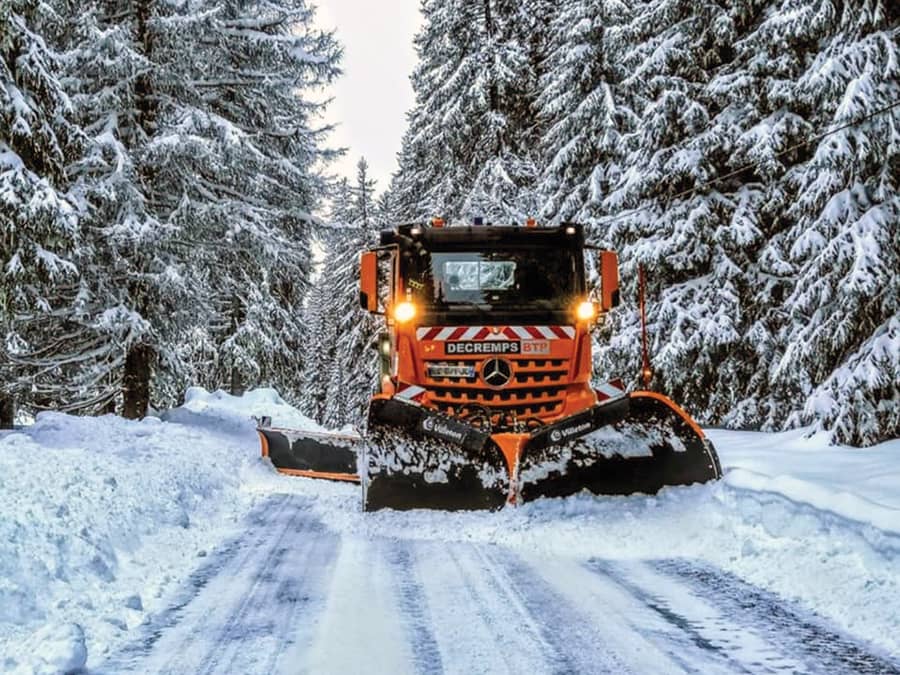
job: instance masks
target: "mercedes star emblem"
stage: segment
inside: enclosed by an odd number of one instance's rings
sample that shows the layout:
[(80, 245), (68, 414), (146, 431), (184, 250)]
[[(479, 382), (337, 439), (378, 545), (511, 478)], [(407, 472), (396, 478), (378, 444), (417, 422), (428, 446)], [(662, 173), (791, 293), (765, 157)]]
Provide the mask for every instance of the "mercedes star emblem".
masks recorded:
[(512, 368), (508, 361), (496, 358), (485, 361), (481, 373), (484, 382), (493, 387), (502, 387), (510, 381), (512, 374)]

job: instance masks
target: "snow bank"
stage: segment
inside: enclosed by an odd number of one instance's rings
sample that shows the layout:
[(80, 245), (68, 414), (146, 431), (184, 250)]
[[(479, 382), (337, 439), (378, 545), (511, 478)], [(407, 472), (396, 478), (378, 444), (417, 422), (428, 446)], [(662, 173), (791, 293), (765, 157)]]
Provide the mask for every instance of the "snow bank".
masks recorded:
[(43, 675), (55, 675), (59, 673), (72, 673), (81, 672), (87, 664), (87, 649), (84, 631), (79, 624), (48, 624), (26, 639), (21, 649), (22, 653), (31, 657), (32, 661), (28, 668), (18, 668), (19, 671), (26, 670)]
[(862, 524), (870, 525), (882, 531), (900, 534), (900, 440), (889, 441), (869, 448), (855, 448), (829, 444), (828, 435), (820, 432), (810, 437), (808, 428), (779, 433), (739, 432), (712, 429), (708, 434), (718, 449), (726, 473), (725, 481), (734, 488), (771, 493)]
[(161, 604), (166, 593), (186, 577), (206, 552), (236, 531), (249, 508), (261, 496), (273, 491), (304, 489), (309, 484), (280, 478), (260, 456), (253, 415), (271, 415), (282, 424), (316, 427), (269, 389), (252, 392), (242, 398), (191, 388), (183, 407), (140, 422), (110, 416), (88, 418), (42, 412), (31, 426), (0, 436), (0, 671), (29, 672), (64, 672), (84, 665), (83, 650), (100, 654)]
[(244, 429), (254, 425), (253, 418), (272, 417), (272, 426), (321, 432), (326, 430), (283, 400), (276, 390), (269, 388), (258, 389), (246, 393), (242, 396), (233, 396), (223, 391), (209, 392), (199, 387), (192, 387), (187, 390), (184, 403), (181, 407), (163, 413), (162, 417), (167, 421), (180, 422), (197, 426), (224, 425), (231, 429)]

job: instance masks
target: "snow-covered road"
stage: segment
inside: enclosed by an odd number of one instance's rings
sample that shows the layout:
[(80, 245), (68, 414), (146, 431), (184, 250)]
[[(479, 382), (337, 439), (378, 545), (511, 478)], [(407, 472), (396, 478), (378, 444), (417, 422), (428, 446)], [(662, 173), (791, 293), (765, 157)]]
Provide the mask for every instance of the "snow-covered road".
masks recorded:
[(900, 439), (863, 450), (832, 446), (806, 429), (776, 434), (711, 430), (726, 476), (717, 483), (664, 490), (656, 496), (598, 497), (589, 494), (542, 500), (497, 512), (385, 511), (362, 513), (358, 486), (281, 476), (261, 457), (252, 416), (274, 413), (283, 426), (312, 425), (270, 389), (237, 397), (191, 389), (184, 407), (139, 422), (44, 413), (29, 427), (0, 436), (0, 672), (21, 675), (77, 673), (190, 673), (627, 672), (900, 672)]
[(205, 559), (168, 606), (137, 631), (138, 637), (94, 670), (98, 673), (295, 673), (311, 672), (436, 673), (668, 673), (691, 672), (714, 673), (900, 673), (899, 659), (830, 627), (821, 619), (710, 564), (682, 559), (613, 560), (532, 553), (492, 543), (381, 536), (348, 536), (323, 524), (309, 496), (278, 494), (260, 503), (248, 517), (244, 534), (221, 545)]

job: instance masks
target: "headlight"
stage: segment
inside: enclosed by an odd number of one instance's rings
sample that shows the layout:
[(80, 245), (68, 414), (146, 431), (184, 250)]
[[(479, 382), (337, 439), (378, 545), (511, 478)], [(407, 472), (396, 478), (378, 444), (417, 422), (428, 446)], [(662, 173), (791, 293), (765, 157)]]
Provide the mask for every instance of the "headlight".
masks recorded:
[(594, 303), (589, 301), (583, 301), (578, 306), (576, 310), (576, 315), (579, 320), (589, 321), (595, 318), (596, 312)]
[(415, 317), (416, 313), (416, 307), (412, 302), (404, 301), (395, 305), (393, 312), (394, 319), (400, 323), (406, 323)]

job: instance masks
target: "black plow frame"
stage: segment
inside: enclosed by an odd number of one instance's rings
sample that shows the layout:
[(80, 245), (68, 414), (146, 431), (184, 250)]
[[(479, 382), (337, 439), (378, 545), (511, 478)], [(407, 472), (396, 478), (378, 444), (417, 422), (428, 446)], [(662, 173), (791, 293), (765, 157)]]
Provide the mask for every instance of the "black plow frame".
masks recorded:
[(362, 482), (364, 508), (369, 511), (385, 508), (400, 510), (423, 508), (446, 510), (500, 509), (506, 504), (526, 502), (542, 497), (563, 497), (585, 491), (600, 495), (656, 494), (663, 487), (703, 483), (720, 478), (722, 474), (717, 452), (694, 421), (667, 397), (651, 392), (636, 392), (593, 407), (538, 429), (525, 438), (516, 464), (511, 470), (502, 451), (488, 432), (418, 404), (395, 398), (375, 398), (370, 405), (367, 436), (311, 432), (259, 426), (263, 452), (280, 472), (299, 476)]
[(259, 426), (257, 430), (260, 437), (263, 457), (268, 457), (278, 471), (289, 475), (342, 481), (359, 482), (358, 463), (358, 451), (363, 439), (357, 435), (322, 433), (273, 427)]

